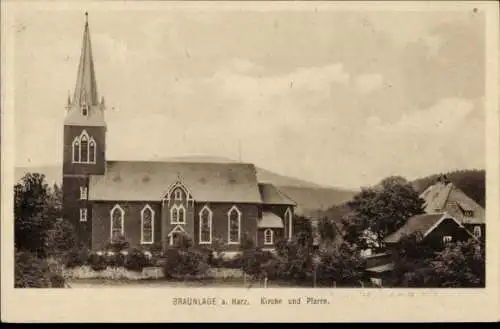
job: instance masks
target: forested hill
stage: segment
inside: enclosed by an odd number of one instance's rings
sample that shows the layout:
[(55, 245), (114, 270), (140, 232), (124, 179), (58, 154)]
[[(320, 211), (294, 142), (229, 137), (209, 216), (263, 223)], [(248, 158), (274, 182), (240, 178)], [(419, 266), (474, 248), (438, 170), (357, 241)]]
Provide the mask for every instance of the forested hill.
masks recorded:
[[(452, 172), (445, 173), (449, 181), (450, 181), (457, 187), (462, 190), (465, 194), (471, 198), (484, 208), (485, 206), (485, 192), (486, 188), (485, 183), (485, 170), (461, 170)], [(413, 185), (415, 189), (418, 193), (422, 193), (425, 189), (434, 183), (441, 174), (436, 174), (429, 176), (414, 180)]]

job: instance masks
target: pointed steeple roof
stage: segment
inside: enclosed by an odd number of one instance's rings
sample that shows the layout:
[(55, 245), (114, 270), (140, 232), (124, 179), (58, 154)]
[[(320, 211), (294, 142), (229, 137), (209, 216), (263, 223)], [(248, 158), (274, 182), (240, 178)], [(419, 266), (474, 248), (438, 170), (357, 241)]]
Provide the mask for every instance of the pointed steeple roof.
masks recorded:
[(88, 14), (86, 11), (85, 16), (85, 21), (83, 37), (83, 41), (77, 75), (76, 83), (73, 98), (69, 99), (68, 112), (65, 121), (66, 125), (106, 126), (104, 119), (104, 103), (99, 101), (93, 57), (91, 43), (88, 20)]
[(85, 15), (86, 17), (84, 30), (83, 41), (78, 69), (76, 84), (73, 99), (74, 103), (80, 105), (84, 104), (91, 105), (98, 105), (99, 101), (97, 87), (91, 43), (88, 20), (88, 14), (86, 11)]

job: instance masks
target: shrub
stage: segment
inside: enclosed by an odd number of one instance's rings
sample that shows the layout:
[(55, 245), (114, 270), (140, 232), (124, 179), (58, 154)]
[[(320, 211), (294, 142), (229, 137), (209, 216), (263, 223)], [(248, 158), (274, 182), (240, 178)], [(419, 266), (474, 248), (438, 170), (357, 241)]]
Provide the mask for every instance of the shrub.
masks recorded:
[(46, 234), (46, 248), (49, 254), (56, 256), (61, 255), (72, 250), (77, 248), (77, 237), (76, 232), (74, 227), (68, 220), (62, 219), (57, 219), (52, 225), (51, 229), (48, 230)]
[(49, 286), (49, 283), (46, 277), (46, 273), (49, 267), (43, 261), (39, 259), (33, 254), (29, 252), (20, 252), (16, 254), (15, 263), (15, 288), (45, 288)]
[(106, 257), (100, 254), (96, 253), (92, 253), (89, 257), (88, 262), (89, 266), (95, 271), (101, 271), (107, 268), (107, 262)]
[(112, 267), (124, 267), (126, 261), (126, 257), (123, 253), (119, 252), (118, 253), (114, 253), (110, 254), (107, 255), (107, 265), (108, 265)]
[(139, 272), (143, 270), (144, 267), (150, 266), (150, 261), (146, 255), (140, 250), (135, 248), (128, 252), (128, 253), (126, 257), (125, 258), (124, 266), (126, 269)]
[(88, 260), (89, 256), (88, 251), (85, 247), (84, 249), (73, 249), (71, 250), (65, 255), (64, 260), (65, 267), (69, 268), (73, 268), (78, 266), (82, 266), (86, 264)]
[(105, 250), (113, 252), (120, 252), (128, 248), (130, 244), (129, 243), (123, 235), (121, 235), (116, 238), (109, 241), (106, 245)]
[(169, 278), (178, 276), (199, 275), (205, 274), (209, 267), (207, 261), (207, 255), (195, 250), (191, 248), (184, 250), (177, 248), (169, 248), (166, 253), (166, 257), (163, 269), (164, 277)]
[(53, 287), (55, 288), (64, 287), (65, 282), (64, 277), (57, 273), (51, 271), (47, 262), (38, 258), (33, 254), (29, 252), (20, 252), (15, 254), (15, 282), (14, 284), (15, 288), (46, 288)]
[(51, 273), (50, 276), (51, 287), (54, 288), (64, 288), (65, 286), (65, 281), (64, 277), (60, 274), (56, 273)]

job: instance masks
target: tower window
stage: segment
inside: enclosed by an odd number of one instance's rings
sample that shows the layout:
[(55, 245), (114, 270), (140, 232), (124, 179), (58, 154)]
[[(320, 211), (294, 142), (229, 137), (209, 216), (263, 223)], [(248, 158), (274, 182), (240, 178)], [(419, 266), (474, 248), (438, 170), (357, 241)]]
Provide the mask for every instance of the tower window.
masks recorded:
[(93, 137), (89, 137), (89, 136), (85, 130), (83, 130), (80, 136), (75, 137), (72, 144), (72, 157), (73, 163), (96, 163), (96, 143)]
[(83, 104), (82, 107), (82, 114), (83, 116), (87, 116), (88, 114), (88, 106), (85, 104)]
[(95, 163), (96, 161), (95, 146), (95, 142), (92, 137), (89, 143), (89, 162), (91, 163)]
[(84, 163), (88, 163), (88, 139), (86, 135), (82, 135), (80, 139), (80, 161)]
[(72, 146), (73, 158), (73, 162), (76, 163), (80, 162), (80, 154), (79, 139), (77, 138), (74, 139)]
[(86, 222), (87, 220), (87, 208), (81, 208), (80, 211), (80, 221), (82, 222)]
[(86, 200), (88, 196), (87, 189), (87, 187), (80, 187), (80, 199), (82, 200)]

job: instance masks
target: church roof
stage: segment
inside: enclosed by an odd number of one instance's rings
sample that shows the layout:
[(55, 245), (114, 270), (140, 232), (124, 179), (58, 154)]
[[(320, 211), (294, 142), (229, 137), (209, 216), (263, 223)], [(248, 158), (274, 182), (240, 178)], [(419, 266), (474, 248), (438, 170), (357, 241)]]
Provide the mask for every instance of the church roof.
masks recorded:
[(464, 224), (483, 224), (485, 221), (485, 210), (451, 182), (448, 183), (438, 182), (437, 183), (428, 187), (420, 196), (425, 202), (424, 206), (426, 213), (435, 213), (445, 211), (452, 215)]
[(284, 226), (282, 221), (280, 217), (279, 217), (275, 214), (271, 212), (265, 211), (263, 211), (262, 216), (262, 218), (258, 220), (258, 228), (283, 228)]
[(274, 205), (296, 205), (296, 202), (284, 194), (275, 186), (269, 183), (259, 183), (259, 189), (261, 196), (263, 204)]
[(259, 192), (255, 168), (253, 164), (239, 163), (207, 163), (185, 162), (157, 162), (135, 161), (107, 161), (106, 168), (106, 174), (101, 176), (89, 176), (89, 199), (97, 201), (160, 201), (165, 195), (170, 187), (180, 179), (181, 183), (188, 189), (195, 201), (206, 202), (218, 202), (261, 203), (261, 196)]
[(98, 105), (99, 103), (97, 86), (91, 43), (88, 20), (87, 22), (86, 20), (84, 28), (83, 42), (81, 51), (80, 60), (78, 68), (77, 77), (73, 99), (73, 103), (81, 105), (83, 101), (88, 105)]

